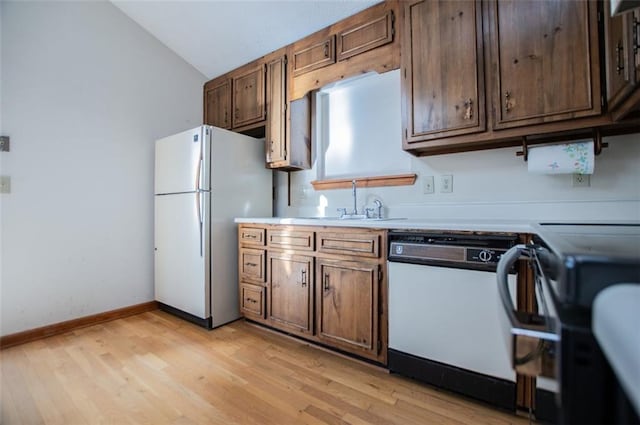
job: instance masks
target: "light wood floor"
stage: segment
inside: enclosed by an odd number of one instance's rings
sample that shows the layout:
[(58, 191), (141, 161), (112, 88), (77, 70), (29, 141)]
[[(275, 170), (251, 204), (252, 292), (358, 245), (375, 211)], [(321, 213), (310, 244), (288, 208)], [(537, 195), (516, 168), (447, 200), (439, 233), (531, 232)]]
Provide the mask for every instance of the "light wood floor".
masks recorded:
[(1, 385), (0, 424), (16, 424), (260, 424), (526, 424), (526, 420), (431, 388), (371, 366), (341, 357), (239, 321), (212, 331), (202, 329), (160, 311), (156, 311), (102, 324), (0, 351)]

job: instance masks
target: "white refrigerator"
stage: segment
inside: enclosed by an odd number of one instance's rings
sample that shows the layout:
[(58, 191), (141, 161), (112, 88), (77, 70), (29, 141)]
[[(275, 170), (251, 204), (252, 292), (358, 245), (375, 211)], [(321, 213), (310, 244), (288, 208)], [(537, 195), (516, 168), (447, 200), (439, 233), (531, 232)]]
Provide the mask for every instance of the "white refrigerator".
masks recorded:
[(272, 216), (272, 171), (265, 168), (264, 144), (261, 140), (209, 126), (202, 126), (155, 141), (154, 260), (155, 297), (162, 309), (210, 329), (240, 318), (238, 296), (237, 232), (234, 217)]

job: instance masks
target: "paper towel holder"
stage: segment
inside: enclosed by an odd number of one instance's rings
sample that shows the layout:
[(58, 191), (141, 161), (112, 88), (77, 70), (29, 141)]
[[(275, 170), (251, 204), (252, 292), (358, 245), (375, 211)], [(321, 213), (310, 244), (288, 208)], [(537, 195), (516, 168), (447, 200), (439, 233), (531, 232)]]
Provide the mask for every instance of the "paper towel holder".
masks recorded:
[[(522, 136), (522, 151), (516, 152), (516, 156), (523, 156), (525, 163), (528, 159), (528, 149), (531, 145), (538, 144), (545, 144), (549, 145), (560, 144), (569, 144), (572, 142), (568, 141), (565, 136), (561, 141), (556, 138), (549, 140), (551, 141), (544, 142), (532, 143), (527, 141), (527, 136)], [(593, 129), (592, 135), (594, 142), (594, 155), (599, 155), (602, 151), (602, 149), (608, 147), (608, 143), (602, 141), (602, 137), (600, 129)]]

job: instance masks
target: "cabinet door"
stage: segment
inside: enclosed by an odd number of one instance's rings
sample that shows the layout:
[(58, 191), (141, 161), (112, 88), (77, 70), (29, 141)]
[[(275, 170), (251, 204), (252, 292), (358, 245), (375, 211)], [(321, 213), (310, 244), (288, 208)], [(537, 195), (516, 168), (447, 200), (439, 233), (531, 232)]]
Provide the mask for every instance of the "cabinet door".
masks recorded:
[(632, 44), (634, 69), (635, 73), (635, 79), (636, 83), (640, 83), (640, 7), (633, 10), (632, 21)]
[(315, 37), (311, 39), (309, 45), (299, 46), (294, 47), (293, 60), (293, 75), (296, 76), (332, 64), (336, 62), (335, 47), (335, 34), (327, 37)]
[(268, 257), (269, 280), (268, 317), (273, 326), (289, 331), (307, 334), (312, 333), (313, 315), (312, 301), (313, 275), (313, 257), (269, 252)]
[(234, 107), (233, 124), (233, 128), (237, 128), (258, 122), (264, 120), (266, 115), (265, 106), (265, 67), (259, 64), (257, 67), (233, 78), (233, 103)]
[(597, 1), (540, 0), (536, 1), (498, 0), (495, 4), (495, 27), (491, 28), (494, 42), (492, 56), (497, 63), (497, 80), (493, 95), (494, 107), (497, 114), (495, 128), (503, 128), (521, 126), (596, 115), (601, 113), (600, 75), (597, 15)]
[(405, 4), (405, 39), (403, 43), (402, 66), (405, 72), (403, 86), (405, 102), (404, 109), (407, 128), (405, 134), (407, 143), (483, 131), (485, 127), (485, 108), (483, 67), (482, 20), (479, 2), (462, 0), (458, 1), (441, 0), (437, 1), (422, 1)]
[[(633, 16), (629, 13), (608, 17), (605, 22), (606, 34), (607, 90), (607, 95), (609, 108), (613, 109), (630, 94), (634, 87), (635, 71), (633, 63), (633, 46), (632, 27)], [(607, 5), (604, 10), (610, 10)]]
[(348, 58), (386, 44), (393, 41), (394, 31), (394, 16), (392, 11), (389, 11), (381, 16), (377, 16), (365, 22), (360, 22), (355, 26), (340, 32), (337, 35), (337, 57), (338, 61), (344, 60)]
[(324, 259), (317, 259), (316, 315), (317, 337), (328, 344), (373, 359), (377, 358), (379, 343), (379, 265), (374, 263), (341, 261), (335, 261)]
[(230, 115), (231, 105), (231, 83), (229, 79), (225, 79), (218, 84), (214, 84), (211, 86), (205, 87), (204, 102), (204, 124), (215, 126), (226, 129), (231, 129), (231, 123)]
[(287, 139), (286, 130), (286, 104), (287, 100), (286, 91), (286, 55), (267, 63), (267, 116), (265, 146), (267, 165), (287, 160), (287, 154), (286, 143)]

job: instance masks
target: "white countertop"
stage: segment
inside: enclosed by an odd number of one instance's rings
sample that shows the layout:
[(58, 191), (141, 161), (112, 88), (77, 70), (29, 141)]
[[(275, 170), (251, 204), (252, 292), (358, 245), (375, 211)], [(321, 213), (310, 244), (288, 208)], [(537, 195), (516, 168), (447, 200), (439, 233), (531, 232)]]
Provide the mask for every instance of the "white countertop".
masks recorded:
[(315, 226), (356, 227), (362, 228), (393, 229), (437, 230), (466, 231), (504, 232), (517, 233), (532, 233), (533, 225), (530, 221), (500, 220), (428, 219), (387, 219), (379, 220), (371, 219), (367, 220), (357, 219), (321, 218), (310, 217), (306, 218), (260, 217), (253, 218), (236, 218), (235, 223), (275, 224)]

